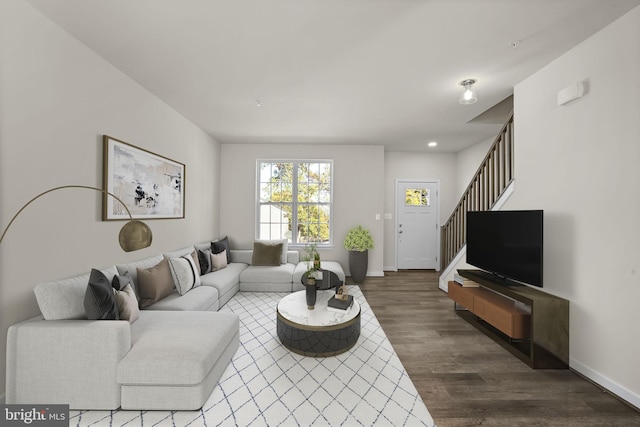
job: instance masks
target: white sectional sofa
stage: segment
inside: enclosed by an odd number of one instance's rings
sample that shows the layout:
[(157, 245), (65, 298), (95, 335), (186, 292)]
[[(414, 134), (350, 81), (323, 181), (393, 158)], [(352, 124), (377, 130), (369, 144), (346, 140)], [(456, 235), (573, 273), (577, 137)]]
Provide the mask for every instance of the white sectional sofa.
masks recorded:
[[(253, 250), (230, 250), (231, 262), (223, 269), (201, 275), (198, 286), (181, 295), (176, 289), (169, 295), (141, 310), (138, 319), (131, 323), (126, 320), (88, 320), (83, 306), (89, 275), (39, 284), (34, 288), (42, 316), (10, 326), (7, 337), (7, 367), (6, 404), (20, 404), (39, 402), (69, 404), (72, 409), (196, 410), (203, 406), (239, 346), (239, 320), (237, 315), (217, 312), (237, 291), (270, 291), (289, 292), (302, 289), (301, 276), (307, 268), (297, 251), (287, 251), (280, 266), (251, 266)], [(129, 263), (116, 265), (100, 270), (111, 283), (115, 276), (129, 273), (135, 289), (138, 284), (137, 270), (154, 266), (164, 259), (180, 257), (210, 247), (210, 241)], [(333, 270), (343, 282), (344, 273), (339, 263), (323, 262), (323, 268)]]

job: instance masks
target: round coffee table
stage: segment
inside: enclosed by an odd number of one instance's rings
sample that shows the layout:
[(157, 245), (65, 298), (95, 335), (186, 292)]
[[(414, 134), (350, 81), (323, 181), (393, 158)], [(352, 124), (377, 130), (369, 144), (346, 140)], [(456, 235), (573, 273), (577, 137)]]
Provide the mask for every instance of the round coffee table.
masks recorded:
[(283, 297), (277, 305), (277, 334), (283, 345), (290, 350), (301, 355), (316, 357), (325, 357), (337, 355), (350, 349), (357, 341), (360, 334), (360, 306), (354, 298), (353, 305), (348, 310), (339, 312), (327, 309), (327, 302), (335, 294), (335, 290), (318, 291), (315, 307), (312, 311), (307, 308), (305, 291), (299, 291)]

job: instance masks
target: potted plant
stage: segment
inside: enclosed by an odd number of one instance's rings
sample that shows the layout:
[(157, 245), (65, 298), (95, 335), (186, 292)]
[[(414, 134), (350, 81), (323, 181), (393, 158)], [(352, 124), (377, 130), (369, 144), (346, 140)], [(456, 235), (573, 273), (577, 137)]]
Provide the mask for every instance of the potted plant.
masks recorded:
[(349, 263), (351, 275), (354, 283), (362, 283), (366, 275), (368, 264), (368, 250), (374, 248), (374, 242), (371, 233), (366, 229), (359, 225), (348, 231), (344, 241), (344, 246), (349, 252)]

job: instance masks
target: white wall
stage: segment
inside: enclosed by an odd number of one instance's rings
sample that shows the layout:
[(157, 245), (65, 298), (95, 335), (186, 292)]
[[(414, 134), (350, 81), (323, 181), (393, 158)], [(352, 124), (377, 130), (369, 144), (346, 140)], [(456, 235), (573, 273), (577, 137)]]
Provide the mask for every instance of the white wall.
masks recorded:
[(286, 144), (222, 144), (221, 169), (222, 184), (220, 203), (221, 208), (220, 225), (221, 233), (229, 236), (232, 248), (244, 249), (251, 248), (255, 239), (256, 163), (258, 159), (332, 159), (334, 163), (333, 201), (334, 205), (333, 218), (333, 232), (334, 246), (332, 250), (320, 249), (321, 259), (339, 261), (348, 275), (348, 253), (343, 246), (344, 237), (351, 227), (361, 225), (371, 231), (376, 247), (369, 251), (369, 262), (368, 275), (382, 275), (384, 239), (382, 220), (375, 220), (376, 214), (382, 215), (384, 195), (384, 150), (382, 146), (368, 146), (364, 145), (344, 146), (333, 145), (329, 146)]
[[(640, 98), (640, 6), (584, 42), (515, 87), (515, 169), (517, 188), (504, 209), (541, 208), (545, 210), (544, 290), (570, 300), (570, 365), (640, 408), (640, 375), (638, 369), (640, 355), (638, 306), (640, 299)], [(587, 92), (584, 97), (564, 106), (557, 106), (557, 91), (581, 81), (587, 84)]]
[[(87, 190), (63, 190), (44, 196), (24, 211), (9, 231), (0, 248), (0, 365), (5, 366), (6, 331), (9, 325), (39, 314), (32, 288), (36, 283), (83, 274), (92, 268), (138, 259), (214, 237), (218, 234), (219, 145), (206, 134), (22, 1), (2, 1), (0, 5), (0, 221), (2, 229), (19, 208), (36, 194), (58, 185), (79, 184), (102, 187), (101, 135), (107, 134), (186, 164), (186, 219), (147, 221), (155, 235), (152, 247), (128, 254), (121, 251), (117, 242), (117, 233), (123, 222), (101, 222), (101, 194)], [(0, 400), (4, 394), (5, 370), (0, 368)]]
[[(440, 184), (440, 205), (439, 209), (440, 223), (446, 221), (458, 200), (455, 195), (456, 183), (456, 155), (452, 153), (425, 153), (387, 152), (385, 156), (384, 169), (384, 212), (395, 215), (395, 192), (396, 180), (414, 180), (419, 181), (438, 180)], [(395, 218), (384, 220), (384, 234), (385, 238), (384, 255), (384, 270), (395, 270), (397, 266), (395, 257), (396, 241)]]

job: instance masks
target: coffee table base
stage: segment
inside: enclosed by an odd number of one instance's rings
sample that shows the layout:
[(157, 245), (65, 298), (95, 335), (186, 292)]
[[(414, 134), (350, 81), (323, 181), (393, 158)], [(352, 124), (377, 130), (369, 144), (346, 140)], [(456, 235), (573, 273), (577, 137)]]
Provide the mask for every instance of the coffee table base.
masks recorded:
[(360, 313), (354, 318), (346, 323), (328, 327), (316, 326), (309, 326), (301, 325), (284, 318), (277, 312), (277, 333), (280, 340), (285, 347), (294, 352), (305, 356), (318, 357), (325, 357), (334, 356), (345, 352), (355, 345), (360, 335)]

